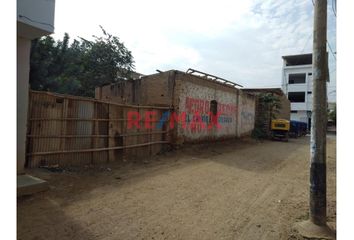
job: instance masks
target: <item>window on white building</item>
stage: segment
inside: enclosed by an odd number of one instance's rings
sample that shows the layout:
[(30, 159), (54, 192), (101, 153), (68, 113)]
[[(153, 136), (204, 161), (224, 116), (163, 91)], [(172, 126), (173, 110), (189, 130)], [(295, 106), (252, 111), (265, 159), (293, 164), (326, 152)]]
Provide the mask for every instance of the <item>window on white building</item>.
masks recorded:
[(289, 84), (301, 84), (306, 82), (306, 73), (301, 73), (297, 74), (289, 74)]
[(288, 98), (290, 102), (305, 102), (305, 92), (289, 92), (288, 94)]

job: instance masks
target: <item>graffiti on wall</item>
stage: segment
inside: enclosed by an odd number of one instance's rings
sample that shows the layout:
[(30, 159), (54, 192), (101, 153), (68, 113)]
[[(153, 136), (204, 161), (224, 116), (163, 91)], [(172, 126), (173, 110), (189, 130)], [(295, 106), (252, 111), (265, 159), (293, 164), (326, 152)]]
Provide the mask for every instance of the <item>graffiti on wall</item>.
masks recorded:
[(211, 108), (211, 101), (203, 99), (194, 98), (190, 97), (186, 97), (185, 102), (186, 122), (190, 124), (191, 133), (196, 132), (201, 132), (206, 131), (212, 129), (210, 123), (212, 123), (219, 129), (226, 126), (231, 124), (235, 121), (234, 118), (238, 107), (234, 104), (226, 104), (221, 102), (217, 102), (216, 107), (216, 113)]
[[(186, 97), (185, 104), (186, 112), (193, 113), (193, 112), (206, 113), (210, 112), (210, 101), (208, 100), (198, 99), (196, 98)], [(237, 110), (237, 106), (234, 104), (226, 104), (219, 102), (218, 101), (217, 106), (217, 111), (223, 114), (228, 115), (235, 114)]]

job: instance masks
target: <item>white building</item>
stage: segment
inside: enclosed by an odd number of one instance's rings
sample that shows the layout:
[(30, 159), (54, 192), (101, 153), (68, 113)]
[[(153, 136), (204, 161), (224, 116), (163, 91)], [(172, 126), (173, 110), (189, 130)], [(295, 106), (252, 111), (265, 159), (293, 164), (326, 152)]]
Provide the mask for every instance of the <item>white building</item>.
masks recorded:
[(313, 87), (312, 72), (312, 54), (303, 54), (299, 55), (283, 56), (282, 83), (282, 88), (285, 93), (288, 97), (291, 103), (291, 114), (290, 119), (293, 120), (304, 122), (308, 124), (308, 128), (309, 130), (311, 125), (312, 105), (312, 91)]
[(27, 117), (28, 98), (29, 86), (30, 54), (31, 40), (33, 39), (50, 34), (54, 32), (54, 18), (55, 0), (17, 0), (17, 172), (23, 174), (25, 162), (25, 156)]

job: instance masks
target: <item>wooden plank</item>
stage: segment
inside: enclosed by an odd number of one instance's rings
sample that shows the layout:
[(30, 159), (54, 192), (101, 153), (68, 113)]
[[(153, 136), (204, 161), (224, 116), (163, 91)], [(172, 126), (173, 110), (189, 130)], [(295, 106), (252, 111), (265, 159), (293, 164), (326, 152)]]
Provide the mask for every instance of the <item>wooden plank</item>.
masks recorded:
[[(110, 104), (109, 103), (108, 110), (108, 118), (109, 122), (108, 131), (108, 135), (114, 135), (113, 121), (109, 121), (114, 118), (114, 109), (113, 111), (114, 106)], [(110, 138), (108, 140), (108, 150), (109, 148), (108, 155), (109, 153), (108, 160), (109, 162), (113, 162), (115, 159), (115, 153), (112, 148), (115, 147), (115, 143), (114, 139)]]
[[(67, 165), (80, 165), (99, 162), (103, 162), (121, 160), (125, 158), (134, 158), (150, 156), (160, 152), (162, 144), (169, 144), (169, 131), (165, 128), (161, 130), (151, 129), (144, 129), (144, 116), (146, 111), (157, 111), (158, 113), (153, 123), (158, 123), (164, 110), (172, 108), (166, 107), (141, 106), (117, 104), (101, 101), (93, 101), (80, 97), (72, 97), (65, 95), (59, 95), (55, 94), (31, 91), (28, 121), (29, 126), (27, 155), (29, 162), (28, 166), (32, 167), (45, 164), (47, 165), (58, 164), (62, 166)], [(140, 121), (142, 129), (133, 128), (127, 129), (128, 121), (127, 117), (129, 111), (138, 111), (142, 117)], [(139, 147), (139, 152), (133, 149)]]
[[(62, 113), (62, 118), (66, 118), (68, 110), (68, 99), (63, 98), (65, 99), (63, 100)], [(66, 135), (66, 127), (67, 123), (66, 121), (62, 121), (61, 124), (61, 135)], [(66, 138), (61, 138), (60, 141), (60, 148), (63, 152), (65, 150), (66, 142)], [(61, 159), (66, 157), (64, 156), (60, 156)]]
[[(93, 124), (91, 135), (92, 136), (98, 135), (98, 121), (94, 121)], [(91, 138), (91, 148), (94, 148), (92, 149), (98, 148), (97, 143), (97, 138)], [(97, 118), (98, 112), (97, 107), (98, 109), (98, 102), (97, 104), (95, 101), (94, 106), (93, 118)], [(95, 152), (91, 152), (91, 164), (93, 164), (95, 160)]]
[[(109, 127), (109, 122), (107, 121), (96, 121), (95, 128), (96, 126), (95, 133), (99, 136), (106, 136), (104, 137), (95, 137), (95, 148), (109, 147), (108, 146), (109, 130), (108, 125)], [(96, 104), (95, 114), (95, 118), (98, 119), (108, 119), (109, 116), (108, 109), (109, 104), (98, 103), (94, 103)], [(108, 162), (108, 153), (109, 152), (106, 151), (102, 152), (93, 152), (93, 164), (98, 163), (104, 163)]]

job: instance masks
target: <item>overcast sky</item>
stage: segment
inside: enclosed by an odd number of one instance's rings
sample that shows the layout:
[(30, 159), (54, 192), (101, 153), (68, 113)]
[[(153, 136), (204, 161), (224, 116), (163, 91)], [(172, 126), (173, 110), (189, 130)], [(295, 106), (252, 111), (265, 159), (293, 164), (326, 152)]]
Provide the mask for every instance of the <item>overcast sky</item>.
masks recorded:
[[(55, 5), (55, 30), (54, 39), (62, 38), (65, 31), (73, 38), (78, 36), (86, 38), (100, 34), (99, 24), (103, 26), (108, 32), (119, 37), (133, 54), (137, 72), (145, 74), (156, 73), (155, 69), (164, 70), (174, 69), (185, 71), (189, 68), (193, 68), (234, 81), (246, 87), (280, 87), (282, 61), (281, 56), (295, 54), (308, 53), (312, 51), (313, 6), (311, 0), (221, 0), (213, 1), (205, 0), (201, 1), (183, 0), (174, 1), (162, 0), (128, 0), (124, 1), (116, 0), (58, 0)], [(334, 52), (336, 51), (336, 19), (332, 10), (332, 1), (328, 1), (328, 31), (327, 38)], [(329, 51), (329, 69), (330, 73), (329, 98), (332, 102), (335, 98), (336, 70), (336, 65), (334, 57)]]

